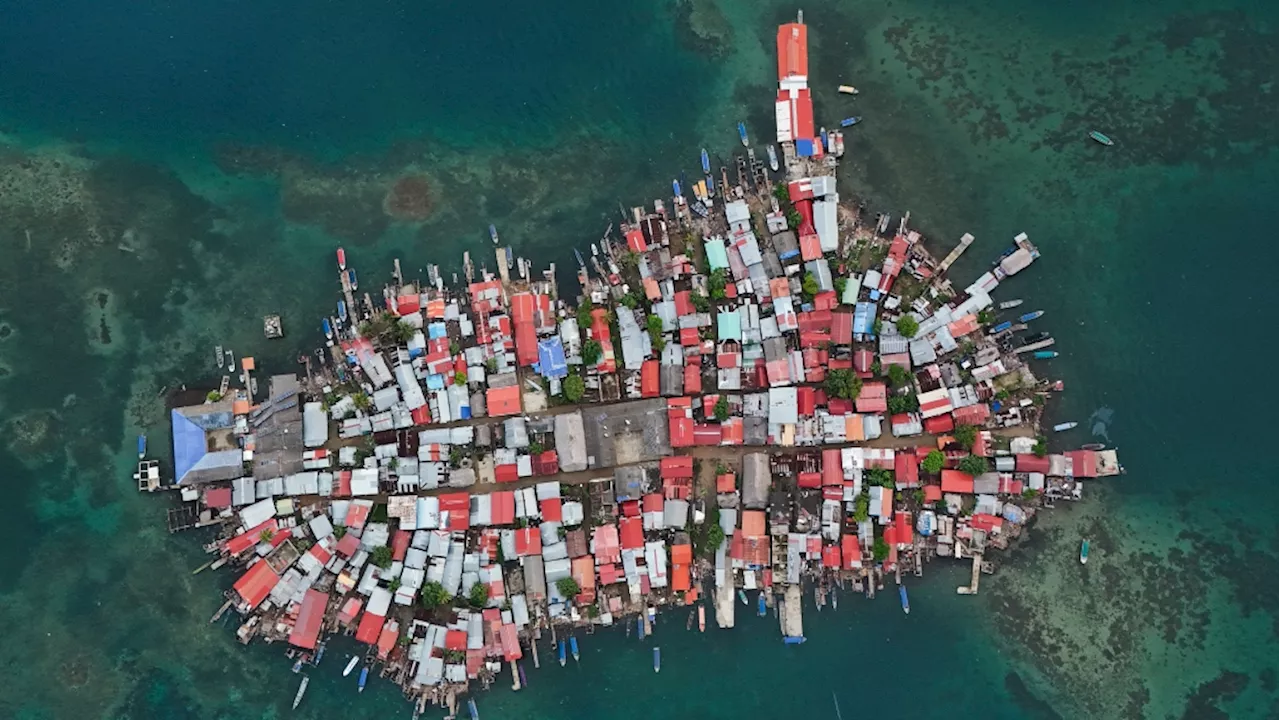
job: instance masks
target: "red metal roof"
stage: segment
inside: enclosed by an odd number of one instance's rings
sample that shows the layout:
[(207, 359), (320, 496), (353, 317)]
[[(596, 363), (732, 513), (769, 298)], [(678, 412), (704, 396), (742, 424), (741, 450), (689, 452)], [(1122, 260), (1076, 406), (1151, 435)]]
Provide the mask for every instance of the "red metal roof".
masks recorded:
[(701, 341), (697, 328), (682, 328), (679, 334), (681, 346), (697, 346)]
[(665, 478), (693, 478), (693, 458), (689, 456), (676, 456), (674, 457), (665, 457), (660, 460), (660, 477)]
[[(412, 532), (407, 530), (396, 530), (392, 539), (393, 561), (402, 561), (406, 554), (412, 538)], [(312, 547), (313, 550), (319, 546)]]
[(719, 445), (722, 439), (722, 435), (720, 426), (716, 424), (698, 424), (694, 426), (693, 435), (694, 444), (706, 446)]
[(621, 518), (619, 522), (620, 544), (622, 549), (638, 549), (643, 548), (644, 542), (642, 521), (638, 518), (633, 517), (629, 518)]
[(490, 494), (491, 517), (490, 521), (492, 525), (506, 525), (513, 524), (515, 520), (515, 493), (511, 491), (497, 491)]
[(252, 608), (256, 608), (268, 595), (280, 579), (265, 561), (259, 561), (248, 569), (234, 584), (234, 588), (244, 602)]
[(231, 506), (232, 500), (232, 491), (230, 487), (210, 488), (205, 493), (204, 504), (210, 508), (226, 508)]
[(776, 41), (778, 59), (778, 77), (780, 81), (789, 77), (808, 77), (807, 32), (807, 26), (800, 23), (788, 23), (779, 26)]
[(1015, 462), (1015, 468), (1017, 472), (1025, 472), (1048, 473), (1050, 469), (1050, 462), (1048, 457), (1039, 457), (1033, 454), (1018, 454), (1014, 456)]
[(502, 625), (500, 634), (504, 660), (509, 661), (519, 660), (522, 656), (522, 651), (519, 642), (516, 625), (508, 623)]
[(949, 432), (954, 429), (954, 422), (950, 413), (924, 419), (923, 428), (926, 433), (933, 434), (940, 434)]
[(797, 485), (801, 488), (815, 489), (821, 487), (823, 479), (822, 473), (818, 472), (800, 472), (797, 476)]
[(736, 479), (734, 473), (726, 473), (717, 476), (716, 484), (718, 493), (731, 493), (735, 491), (736, 487)]
[(519, 480), (518, 469), (518, 465), (514, 464), (505, 464), (495, 466), (495, 481), (500, 483), (513, 482)]
[(353, 556), (359, 548), (360, 538), (352, 533), (348, 532), (339, 540), (335, 548), (336, 552), (349, 558)]
[(540, 511), (544, 521), (551, 522), (561, 522), (563, 517), (562, 510), (562, 502), (560, 498), (548, 498), (540, 501)]
[(841, 451), (837, 449), (824, 449), (822, 453), (822, 484), (829, 486), (837, 486), (843, 484), (843, 473)]
[(899, 511), (895, 513), (895, 519), (894, 542), (901, 544), (908, 545), (912, 543), (913, 539), (913, 529), (911, 523), (911, 513), (903, 511)]
[(519, 414), (521, 410), (520, 391), (518, 384), (503, 388), (489, 388), (486, 392), (486, 401), (487, 409), (489, 417), (498, 417)]
[[(833, 343), (841, 345), (848, 345), (852, 343), (853, 314), (845, 312), (834, 312), (832, 315), (832, 333), (831, 338)], [(863, 350), (861, 351), (870, 354), (870, 351)], [(870, 366), (869, 362), (867, 370)]]
[(991, 415), (990, 405), (983, 403), (953, 409), (953, 415), (956, 423), (967, 425), (982, 426)]
[(674, 293), (674, 305), (678, 316), (685, 316), (694, 314), (696, 311), (691, 299), (691, 292), (687, 290), (681, 290)]
[(887, 411), (886, 387), (883, 382), (868, 382), (863, 384), (855, 404), (858, 412), (870, 413)]
[(942, 489), (937, 485), (930, 484), (923, 487), (925, 503), (934, 502), (942, 498)]
[(465, 530), (469, 528), (470, 498), (469, 493), (464, 492), (442, 494), (438, 496), (440, 513), (448, 513), (448, 530)]
[(856, 535), (847, 534), (842, 537), (842, 558), (845, 569), (851, 569), (861, 566), (861, 549)]
[(670, 443), (673, 448), (686, 447), (690, 446), (694, 444), (694, 423), (691, 417), (680, 417), (678, 418), (669, 418), (669, 425)]
[(974, 491), (974, 479), (972, 475), (956, 470), (944, 469), (941, 474), (941, 491), (947, 493), (961, 493), (972, 494)]
[(650, 359), (643, 362), (641, 369), (641, 396), (645, 398), (657, 397), (659, 394), (659, 361)]
[(515, 543), (517, 555), (524, 556), (540, 555), (542, 551), (541, 533), (537, 527), (529, 527), (525, 528), (520, 528), (515, 531)]
[(684, 391), (690, 393), (698, 393), (702, 392), (701, 369), (699, 365), (690, 363), (685, 366), (684, 375)]
[(328, 594), (319, 590), (309, 589), (305, 594), (296, 620), (288, 638), (290, 644), (301, 648), (312, 649), (316, 647), (328, 599)]
[(898, 451), (895, 456), (895, 479), (899, 488), (908, 487), (917, 487), (919, 483), (919, 462), (914, 451)]
[(841, 565), (841, 548), (836, 545), (828, 545), (823, 547), (822, 556), (822, 563), (823, 567), (839, 569)]
[(257, 545), (264, 531), (268, 531), (274, 534), (278, 529), (278, 525), (275, 519), (270, 519), (227, 540), (225, 544), (226, 551), (232, 555), (236, 555)]
[(974, 515), (970, 518), (970, 525), (972, 528), (989, 532), (1002, 526), (1004, 520), (996, 515), (978, 513)]
[(605, 565), (618, 562), (620, 558), (620, 540), (617, 526), (610, 524), (596, 527), (593, 532), (592, 542), (593, 552), (597, 565)]
[(373, 615), (367, 611), (362, 617), (356, 632), (355, 639), (360, 642), (372, 645), (378, 641), (385, 620), (385, 616)]
[(643, 253), (648, 249), (644, 237), (643, 233), (640, 229), (636, 228), (626, 231), (625, 236), (628, 247), (632, 252)]

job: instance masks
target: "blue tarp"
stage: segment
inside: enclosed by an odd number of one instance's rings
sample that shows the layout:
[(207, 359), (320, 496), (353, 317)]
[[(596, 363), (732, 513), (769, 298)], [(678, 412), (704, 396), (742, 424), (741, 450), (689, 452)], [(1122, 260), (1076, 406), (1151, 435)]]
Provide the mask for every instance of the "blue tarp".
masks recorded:
[(562, 342), (558, 337), (554, 337), (540, 340), (538, 344), (538, 358), (537, 367), (540, 374), (548, 378), (565, 378), (568, 374), (568, 369)]
[(428, 331), (428, 339), (434, 339), (445, 338), (448, 336), (446, 323), (441, 322), (430, 323), (427, 329)]
[(809, 157), (815, 155), (813, 140), (811, 139), (796, 139), (795, 144), (797, 155), (801, 157)]

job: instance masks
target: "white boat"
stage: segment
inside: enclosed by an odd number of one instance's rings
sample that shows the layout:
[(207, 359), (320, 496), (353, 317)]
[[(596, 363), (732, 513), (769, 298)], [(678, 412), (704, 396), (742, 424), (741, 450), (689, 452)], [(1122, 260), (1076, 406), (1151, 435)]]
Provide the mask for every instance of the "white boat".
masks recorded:
[(1077, 427), (1078, 423), (1074, 421), (1055, 424), (1052, 429), (1056, 432), (1063, 432)]
[(853, 95), (859, 94), (859, 92), (854, 86), (846, 85), (839, 85), (838, 88), (838, 92), (842, 94)]
[(353, 656), (348, 663), (345, 668), (343, 672), (343, 677), (349, 676), (353, 671), (355, 667), (359, 664), (360, 658), (359, 656)]
[(835, 150), (837, 157), (842, 157), (845, 151), (844, 139), (842, 131), (836, 131), (835, 135), (836, 137), (836, 150)]
[(302, 700), (308, 686), (309, 680), (309, 676), (304, 676), (298, 689), (292, 704), (292, 709), (296, 709)]
[(1022, 305), (1024, 301), (1021, 299), (1016, 299), (1012, 300), (1006, 301), (999, 303), (998, 308), (1001, 310), (1005, 310), (1014, 308)]
[(779, 170), (779, 164), (775, 148), (772, 144), (766, 147), (771, 170), (775, 172)]

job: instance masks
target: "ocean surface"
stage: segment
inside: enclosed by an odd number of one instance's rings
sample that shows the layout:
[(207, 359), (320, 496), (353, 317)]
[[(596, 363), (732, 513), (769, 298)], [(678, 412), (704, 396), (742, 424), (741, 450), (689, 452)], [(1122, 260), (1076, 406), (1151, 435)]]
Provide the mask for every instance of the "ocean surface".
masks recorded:
[[(378, 681), (363, 696), (339, 673), (352, 646), (333, 642), (301, 708), (288, 712), (297, 681), (279, 647), (237, 645), (231, 627), (207, 623), (231, 575), (190, 572), (205, 561), (200, 533), (169, 536), (163, 522), (170, 497), (140, 497), (130, 480), (138, 431), (166, 455), (165, 391), (216, 384), (215, 343), (256, 358), (261, 372), (293, 371), (296, 356), (319, 343), (318, 319), (336, 299), (332, 248), (341, 244), (370, 287), (387, 277), (394, 256), (410, 271), (431, 262), (458, 268), (463, 249), (487, 258), (490, 221), (524, 256), (565, 265), (628, 206), (668, 195), (671, 177), (697, 169), (699, 147), (727, 160), (739, 149), (734, 123), (745, 119), (757, 144), (771, 131), (775, 25), (794, 17), (795, 6), (722, 0), (526, 3), (299, 2), (125, 3), (114, 0), (51, 0), (0, 4), (0, 505), (7, 511), (0, 527), (0, 718), (361, 718), (409, 716), (396, 690)], [(1022, 230), (1041, 248), (1043, 259), (999, 291), (1041, 309), (1063, 355), (1040, 371), (1068, 384), (1051, 417), (1081, 425), (1054, 443), (1078, 444), (1103, 435), (1120, 448), (1127, 475), (1089, 486), (1086, 501), (1043, 517), (974, 598), (954, 595), (968, 569), (938, 560), (911, 586), (913, 613), (904, 617), (895, 598), (845, 598), (837, 611), (805, 611), (807, 645), (783, 647), (773, 618), (742, 617), (735, 631), (685, 632), (683, 613), (665, 617), (646, 644), (608, 630), (583, 638), (582, 664), (530, 670), (528, 690), (497, 689), (478, 698), (485, 718), (816, 717), (857, 717), (1116, 718), (1276, 718), (1277, 678), (1277, 540), (1272, 372), (1252, 373), (1274, 350), (1271, 270), (1277, 224), (1276, 3), (1257, 0), (1075, 2), (893, 0), (806, 3), (818, 124), (861, 114), (840, 173), (841, 195), (896, 214), (906, 211), (940, 253), (969, 231), (978, 238), (952, 276), (972, 279)], [(399, 215), (383, 204), (389, 188), (407, 176), (430, 189)], [(287, 338), (263, 340), (261, 315), (283, 314)], [(1082, 535), (1095, 548), (1086, 568), (1075, 559)], [(663, 672), (652, 673), (649, 644), (663, 646)], [(1117, 139), (1110, 149), (1086, 140), (1091, 128)], [(835, 94), (840, 83), (859, 86), (856, 100)]]

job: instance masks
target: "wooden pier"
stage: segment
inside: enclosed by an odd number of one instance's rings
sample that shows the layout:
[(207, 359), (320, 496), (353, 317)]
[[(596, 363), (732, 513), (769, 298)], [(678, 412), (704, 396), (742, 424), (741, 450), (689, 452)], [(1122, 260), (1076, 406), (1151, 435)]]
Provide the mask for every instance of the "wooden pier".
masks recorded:
[(961, 238), (959, 243), (944, 259), (937, 267), (937, 273), (942, 274), (971, 246), (975, 239), (970, 233), (965, 233)]

